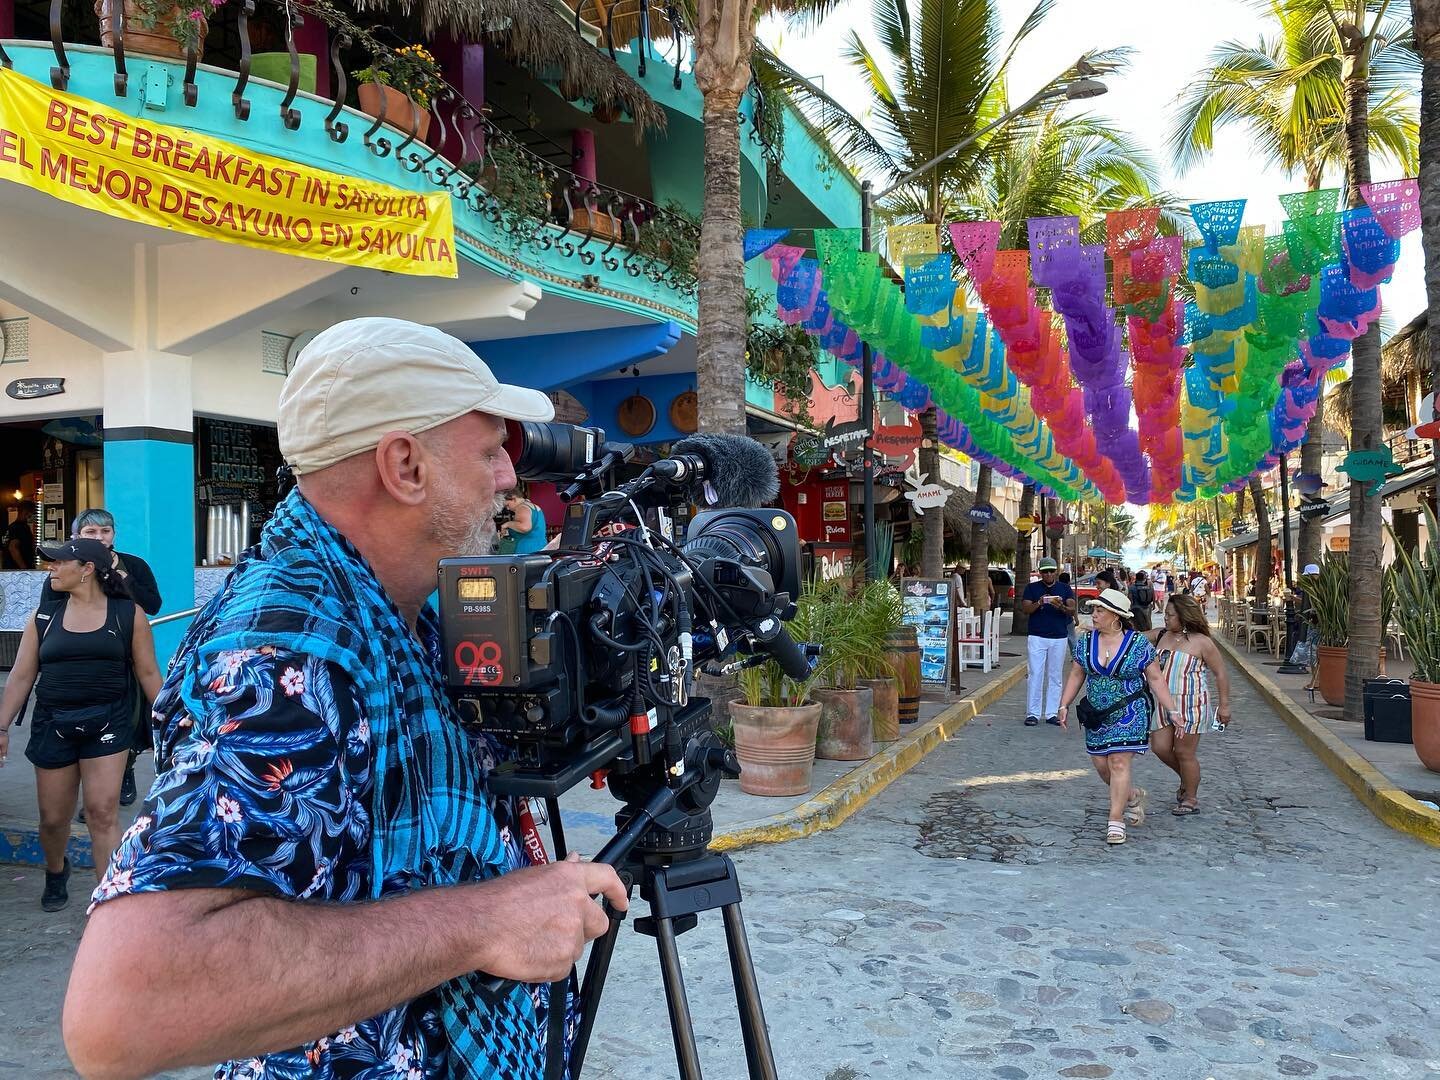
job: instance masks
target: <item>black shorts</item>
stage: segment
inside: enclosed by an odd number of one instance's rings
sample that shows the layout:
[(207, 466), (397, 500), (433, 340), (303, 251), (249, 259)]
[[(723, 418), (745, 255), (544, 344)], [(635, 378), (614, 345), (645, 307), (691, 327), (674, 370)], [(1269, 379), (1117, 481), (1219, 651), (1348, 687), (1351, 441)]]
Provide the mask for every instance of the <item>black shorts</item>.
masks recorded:
[(127, 752), (133, 744), (133, 723), (127, 701), (79, 709), (48, 709), (37, 704), (32, 720), (32, 727), (24, 755), (36, 768), (55, 769), (69, 767), (84, 759), (94, 759)]

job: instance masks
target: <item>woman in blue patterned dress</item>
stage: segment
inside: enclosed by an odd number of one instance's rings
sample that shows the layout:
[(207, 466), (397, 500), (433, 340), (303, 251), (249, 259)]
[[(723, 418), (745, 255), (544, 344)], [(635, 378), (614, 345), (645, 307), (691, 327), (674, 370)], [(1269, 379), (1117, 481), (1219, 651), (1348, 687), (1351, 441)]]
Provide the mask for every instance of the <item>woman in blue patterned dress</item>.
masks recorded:
[(1146, 791), (1131, 784), (1132, 759), (1148, 750), (1151, 705), (1143, 692), (1147, 685), (1163, 710), (1172, 714), (1176, 707), (1156, 660), (1155, 648), (1146, 638), (1129, 627), (1131, 612), (1128, 596), (1116, 589), (1105, 589), (1092, 604), (1093, 629), (1080, 635), (1072, 648), (1074, 660), (1060, 704), (1058, 716), (1062, 727), (1068, 726), (1068, 708), (1084, 688), (1089, 704), (1104, 715), (1100, 726), (1085, 730), (1086, 745), (1100, 777), (1110, 789), (1110, 809), (1105, 838), (1110, 845), (1126, 842), (1126, 824), (1137, 825), (1144, 823)]

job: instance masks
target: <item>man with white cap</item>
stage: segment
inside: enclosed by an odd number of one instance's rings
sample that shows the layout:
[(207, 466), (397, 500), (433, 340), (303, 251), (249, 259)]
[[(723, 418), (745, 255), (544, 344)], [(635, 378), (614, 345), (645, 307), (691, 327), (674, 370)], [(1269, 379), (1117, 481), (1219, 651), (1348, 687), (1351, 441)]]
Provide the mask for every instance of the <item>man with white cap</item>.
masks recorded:
[[(367, 317), (331, 326), (303, 350), (280, 395), (279, 448), (299, 480), (219, 594), (197, 617), (153, 706), (161, 773), (95, 894), (95, 906), (72, 973), (63, 1022), (67, 1048), (82, 1076), (138, 1077), (186, 1065), (228, 1060), (215, 1074), (223, 1078), (540, 1077), (548, 996), (540, 985), (563, 977), (608, 922), (593, 893), (624, 909), (627, 895), (610, 867), (571, 861), (527, 869), (501, 804), (492, 805), (484, 790), (487, 744), (464, 733), (444, 694), (435, 614), (426, 606), (440, 557), (490, 550), (496, 495), (516, 482), (504, 445), (505, 420), (549, 420), (554, 413), (545, 394), (500, 383), (469, 347), (438, 330), (399, 320)], [(519, 983), (503, 995), (488, 994), (477, 971)]]
[(1062, 677), (1070, 630), (1077, 610), (1077, 600), (1069, 584), (1058, 580), (1058, 568), (1056, 560), (1046, 557), (1037, 564), (1040, 580), (1027, 584), (1022, 595), (1021, 609), (1029, 618), (1027, 643), (1028, 669), (1026, 726), (1036, 726), (1043, 715), (1050, 724), (1058, 724), (1057, 714), (1062, 687)]

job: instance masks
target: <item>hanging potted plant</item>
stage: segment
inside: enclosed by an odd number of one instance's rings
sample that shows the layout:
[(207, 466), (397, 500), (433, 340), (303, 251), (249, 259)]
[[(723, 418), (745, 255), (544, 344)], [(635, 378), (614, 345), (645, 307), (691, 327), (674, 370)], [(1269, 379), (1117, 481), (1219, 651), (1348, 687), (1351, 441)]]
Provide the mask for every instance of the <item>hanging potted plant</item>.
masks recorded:
[[(817, 667), (806, 680), (788, 678), (773, 660), (740, 672), (739, 681), (744, 699), (729, 704), (735, 750), (741, 766), (740, 787), (747, 794), (770, 796), (794, 796), (810, 791), (821, 705), (810, 700), (811, 692), (823, 669)], [(817, 604), (813, 588), (808, 587), (798, 602), (796, 615), (788, 627), (792, 636), (797, 640), (816, 640), (813, 633)]]
[(864, 613), (863, 621), (873, 648), (859, 662), (862, 673), (856, 685), (870, 688), (873, 696), (872, 715), (873, 740), (884, 742), (892, 741), (899, 736), (899, 681), (892, 663), (890, 650), (894, 633), (903, 625), (903, 600), (898, 590), (887, 580), (881, 579), (863, 584), (855, 599)]
[(430, 120), (429, 108), (431, 100), (444, 86), (438, 63), (424, 46), (416, 44), (400, 48), (382, 57), (377, 56), (372, 65), (352, 73), (358, 84), (357, 93), (361, 110), (372, 117), (380, 117), (383, 109), (386, 123), (407, 134), (414, 130), (418, 139), (424, 141), (428, 132)]
[(1348, 654), (1349, 620), (1348, 579), (1348, 554), (1328, 553), (1321, 562), (1319, 575), (1306, 575), (1298, 584), (1309, 596), (1315, 613), (1320, 635), (1318, 651), (1318, 683), (1323, 699), (1331, 706), (1343, 705), (1345, 698), (1345, 671)]
[[(223, 0), (123, 0), (123, 44), (127, 54), (179, 59), (186, 56), (191, 45), (202, 57), (210, 13), (224, 4)], [(95, 0), (94, 9), (100, 21), (101, 43), (106, 48), (113, 47), (113, 5), (122, 0)]]
[(1434, 516), (1427, 510), (1427, 542), (1422, 552), (1409, 553), (1397, 543), (1393, 575), (1395, 595), (1394, 615), (1409, 647), (1413, 666), (1410, 682), (1411, 734), (1416, 754), (1427, 769), (1440, 773), (1440, 552), (1435, 541), (1437, 526)]

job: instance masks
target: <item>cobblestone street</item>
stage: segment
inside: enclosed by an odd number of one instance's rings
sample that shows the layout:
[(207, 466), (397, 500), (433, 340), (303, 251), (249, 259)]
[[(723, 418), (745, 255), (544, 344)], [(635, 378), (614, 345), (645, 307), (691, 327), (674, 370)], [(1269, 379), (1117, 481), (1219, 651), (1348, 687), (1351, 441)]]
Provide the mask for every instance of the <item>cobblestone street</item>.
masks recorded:
[[(1201, 814), (1177, 819), (1167, 813), (1174, 777), (1153, 759), (1136, 771), (1152, 796), (1150, 817), (1120, 849), (1103, 845), (1104, 795), (1075, 732), (1020, 726), (1023, 685), (834, 833), (737, 856), (746, 892), (745, 911), (782, 1077), (822, 1080), (917, 1077), (1156, 1077), (1168, 1080), (1439, 1078), (1440, 943), (1426, 933), (1440, 881), (1440, 853), (1377, 823), (1241, 681), (1237, 679), (1233, 731), (1204, 739)], [(54, 917), (38, 911), (39, 873), (6, 868), (0, 904), (0, 962), (12, 993), (0, 998), (0, 1076), (69, 1077), (57, 1035), (58, 1004), (81, 920), (80, 903)], [(640, 1080), (676, 1074), (653, 943), (623, 929), (585, 1076)], [(718, 915), (679, 939), (707, 1078), (741, 1078), (745, 1072)]]

